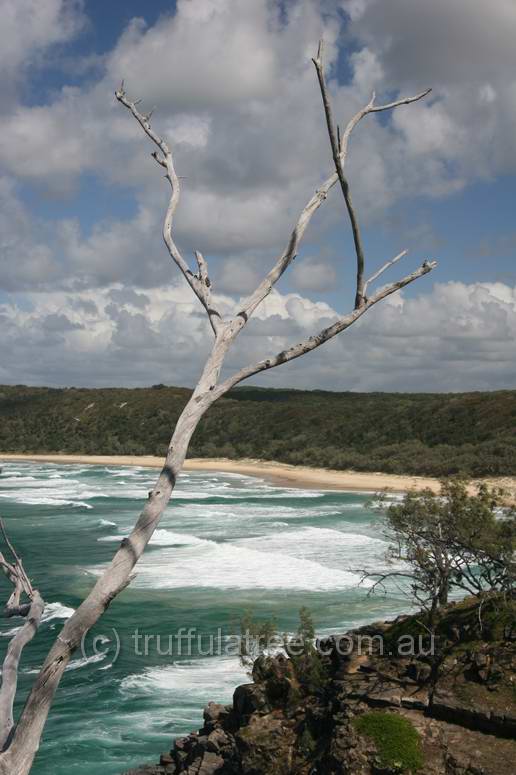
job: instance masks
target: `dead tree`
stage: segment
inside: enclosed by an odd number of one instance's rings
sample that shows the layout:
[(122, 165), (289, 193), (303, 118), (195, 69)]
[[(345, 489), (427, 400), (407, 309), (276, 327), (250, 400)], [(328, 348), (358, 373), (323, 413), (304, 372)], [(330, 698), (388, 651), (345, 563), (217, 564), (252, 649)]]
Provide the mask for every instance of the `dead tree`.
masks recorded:
[[(383, 105), (376, 105), (374, 93), (368, 104), (355, 115), (341, 133), (335, 126), (323, 68), (323, 46), (321, 41), (314, 63), (320, 86), (334, 165), (334, 170), (311, 197), (301, 212), (284, 249), (269, 272), (233, 316), (224, 318), (214, 298), (206, 260), (199, 251), (195, 251), (196, 271), (192, 271), (175, 242), (173, 234), (174, 216), (180, 200), (180, 183), (170, 145), (151, 127), (150, 118), (139, 111), (136, 101), (129, 99), (122, 85), (116, 92), (116, 99), (131, 113), (155, 148), (152, 157), (163, 170), (170, 189), (170, 198), (163, 225), (163, 237), (169, 254), (206, 311), (213, 334), (213, 345), (195, 389), (176, 423), (161, 472), (130, 535), (122, 541), (113, 558), (83, 602), (64, 626), (50, 650), (37, 677), (18, 721), (0, 757), (0, 775), (27, 775), (37, 751), (54, 695), (67, 664), (84, 636), (102, 615), (111, 602), (131, 581), (134, 567), (152, 536), (168, 503), (185, 459), (191, 437), (201, 418), (214, 402), (243, 380), (293, 360), (317, 348), (349, 327), (377, 303), (430, 272), (437, 264), (426, 260), (418, 269), (396, 281), (368, 293), (369, 286), (404, 255), (405, 251), (388, 261), (366, 280), (364, 249), (345, 171), (350, 136), (360, 121), (370, 114), (385, 111), (421, 100), (430, 90)], [(221, 382), (220, 373), (227, 352), (250, 318), (294, 260), (305, 232), (312, 218), (337, 182), (341, 187), (352, 228), (356, 255), (356, 286), (354, 307), (329, 326), (298, 343), (261, 361), (247, 365)]]
[[(4, 617), (23, 617), (26, 622), (15, 632), (8, 645), (2, 668), (2, 678), (0, 690), (0, 751), (8, 746), (14, 729), (13, 708), (17, 688), (19, 664), (23, 649), (33, 638), (36, 633), (40, 623), (45, 604), (38, 590), (33, 588), (31, 582), (24, 569), (22, 561), (16, 552), (7, 535), (3, 522), (0, 519), (0, 528), (11, 559), (7, 560), (0, 551), (0, 567), (9, 581), (13, 586), (13, 590), (4, 608)], [(28, 602), (22, 602), (22, 597), (26, 597)]]

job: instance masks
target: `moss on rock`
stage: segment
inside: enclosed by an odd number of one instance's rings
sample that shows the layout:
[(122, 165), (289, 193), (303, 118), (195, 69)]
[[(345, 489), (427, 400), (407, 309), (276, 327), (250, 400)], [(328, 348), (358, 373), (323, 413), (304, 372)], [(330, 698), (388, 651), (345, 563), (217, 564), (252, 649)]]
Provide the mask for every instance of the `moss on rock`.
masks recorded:
[(382, 766), (391, 768), (396, 772), (416, 773), (423, 767), (424, 761), (419, 734), (409, 720), (395, 713), (383, 712), (370, 712), (360, 716), (352, 721), (358, 733), (371, 738), (377, 749), (380, 762)]

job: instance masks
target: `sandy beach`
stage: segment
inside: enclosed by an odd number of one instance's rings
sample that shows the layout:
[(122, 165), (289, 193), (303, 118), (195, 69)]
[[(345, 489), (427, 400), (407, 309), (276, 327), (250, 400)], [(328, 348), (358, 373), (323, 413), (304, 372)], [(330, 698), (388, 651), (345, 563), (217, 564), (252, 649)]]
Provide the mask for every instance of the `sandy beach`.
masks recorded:
[[(188, 471), (207, 470), (243, 474), (263, 478), (276, 484), (293, 487), (350, 491), (385, 491), (394, 492), (419, 491), (429, 487), (436, 492), (439, 488), (439, 482), (436, 478), (368, 472), (341, 471), (290, 465), (277, 462), (246, 459), (235, 461), (223, 458), (186, 459), (184, 470)], [(35, 461), (68, 464), (88, 464), (97, 465), (161, 467), (163, 463), (162, 458), (150, 456), (98, 456), (46, 454), (22, 455), (18, 454), (0, 453), (0, 461)], [(516, 478), (507, 477), (474, 480), (472, 490), (475, 482), (484, 481), (492, 486), (502, 486), (511, 496), (511, 501), (516, 502)]]

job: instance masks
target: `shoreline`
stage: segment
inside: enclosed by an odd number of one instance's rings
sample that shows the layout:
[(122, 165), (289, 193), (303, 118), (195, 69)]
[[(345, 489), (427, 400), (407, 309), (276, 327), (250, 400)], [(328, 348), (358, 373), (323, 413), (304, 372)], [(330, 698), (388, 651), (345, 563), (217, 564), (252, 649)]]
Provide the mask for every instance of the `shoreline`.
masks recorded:
[[(291, 465), (272, 461), (262, 461), (254, 459), (244, 459), (236, 461), (225, 458), (193, 458), (185, 460), (184, 471), (205, 471), (233, 473), (253, 476), (264, 479), (281, 486), (326, 490), (374, 492), (385, 491), (400, 493), (425, 489), (439, 490), (439, 480), (431, 477), (389, 474), (378, 472), (366, 472), (344, 471)], [(109, 465), (116, 466), (138, 466), (160, 469), (164, 459), (154, 456), (89, 455), (55, 454), (28, 454), (0, 453), (0, 462), (47, 462), (61, 464)], [(470, 486), (472, 490), (475, 483), (482, 481), (492, 486), (502, 487), (508, 491), (511, 501), (516, 501), (516, 478), (512, 477), (476, 478)]]

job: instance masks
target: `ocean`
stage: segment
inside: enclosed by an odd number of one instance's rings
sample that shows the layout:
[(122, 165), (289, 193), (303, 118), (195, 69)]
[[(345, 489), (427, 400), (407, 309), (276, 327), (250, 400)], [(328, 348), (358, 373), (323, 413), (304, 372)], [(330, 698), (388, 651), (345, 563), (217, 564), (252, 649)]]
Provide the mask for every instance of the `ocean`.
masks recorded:
[[(201, 726), (203, 706), (209, 701), (230, 702), (235, 685), (249, 680), (234, 650), (242, 614), (250, 610), (256, 619), (275, 618), (279, 632), (293, 632), (297, 628), (299, 607), (306, 606), (312, 612), (318, 636), (343, 631), (357, 625), (394, 616), (408, 608), (408, 602), (395, 588), (369, 597), (357, 570), (386, 568), (386, 545), (372, 493), (350, 493), (279, 487), (254, 477), (224, 473), (192, 472), (181, 475), (171, 502), (138, 568), (135, 581), (116, 599), (69, 664), (58, 691), (32, 773), (38, 775), (118, 775), (135, 764), (156, 761), (161, 751), (169, 750), (175, 737)], [(0, 514), (34, 584), (40, 588), (47, 605), (38, 635), (24, 652), (20, 675), (18, 711), (46, 654), (64, 622), (78, 606), (138, 514), (158, 472), (146, 468), (11, 462), (4, 464), (0, 482)], [(0, 635), (2, 654), (18, 620), (1, 620)], [(9, 588), (3, 581), (3, 596)]]

